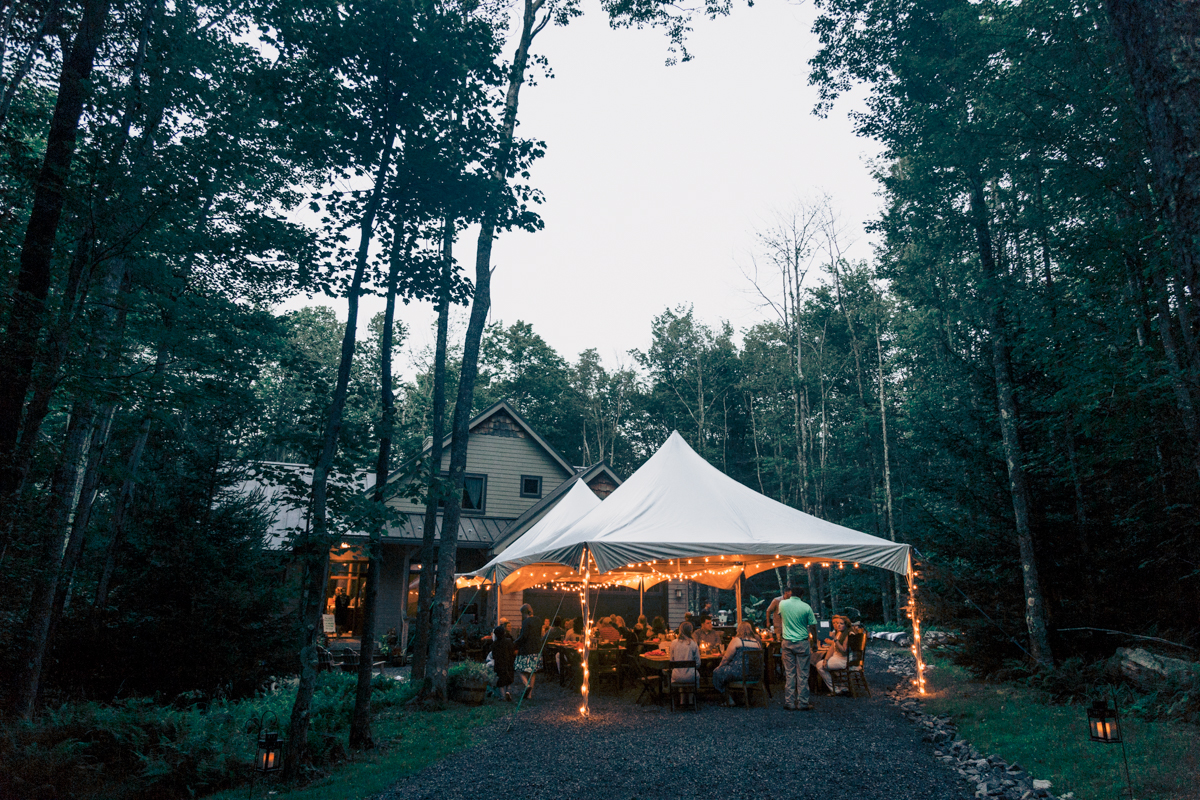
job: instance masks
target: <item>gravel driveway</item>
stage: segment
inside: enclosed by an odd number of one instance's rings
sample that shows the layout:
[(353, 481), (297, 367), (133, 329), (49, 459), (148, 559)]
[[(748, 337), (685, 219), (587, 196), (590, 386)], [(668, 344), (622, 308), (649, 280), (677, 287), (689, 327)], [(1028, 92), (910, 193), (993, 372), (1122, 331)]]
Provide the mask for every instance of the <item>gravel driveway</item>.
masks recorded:
[(883, 693), (898, 680), (884, 670), (882, 661), (868, 654), (868, 673), (874, 698), (815, 697), (815, 712), (783, 711), (780, 686), (767, 706), (723, 708), (714, 696), (695, 713), (634, 704), (635, 690), (620, 695), (606, 687), (592, 694), (591, 716), (584, 721), (577, 712), (579, 697), (549, 682), (537, 686), (535, 701), (526, 701), (518, 715), (506, 717), (482, 730), (476, 744), (394, 785), (379, 800), (410, 800), (586, 798), (621, 800), (660, 798), (811, 798), (817, 800), (957, 800), (974, 797), (974, 790), (934, 757), (932, 745), (922, 741), (918, 730), (903, 718)]

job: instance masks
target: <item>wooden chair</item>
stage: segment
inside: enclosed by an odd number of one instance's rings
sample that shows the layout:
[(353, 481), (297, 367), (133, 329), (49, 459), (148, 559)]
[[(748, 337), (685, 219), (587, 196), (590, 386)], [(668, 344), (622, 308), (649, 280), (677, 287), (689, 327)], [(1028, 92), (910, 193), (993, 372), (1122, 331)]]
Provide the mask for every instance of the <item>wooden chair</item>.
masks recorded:
[(335, 665), (333, 654), (326, 648), (318, 646), (317, 650), (318, 658), (318, 672), (328, 672), (333, 670)]
[(636, 699), (634, 704), (640, 704), (643, 697), (649, 697), (656, 705), (661, 703), (663, 695), (663, 679), (660, 671), (648, 668), (636, 655), (631, 661), (632, 668), (635, 676), (634, 685), (641, 686), (641, 691)]
[(866, 678), (864, 668), (866, 634), (864, 630), (850, 633), (847, 642), (847, 666), (843, 669), (829, 669), (830, 678), (835, 692), (839, 689), (847, 689), (853, 698), (858, 698), (859, 689), (863, 690), (868, 697), (872, 697), (870, 688)]
[(728, 690), (741, 689), (745, 707), (750, 707), (750, 696), (753, 691), (760, 690), (765, 691), (763, 698), (764, 706), (767, 706), (767, 697), (771, 696), (770, 685), (764, 682), (764, 676), (766, 669), (765, 651), (760, 648), (749, 648), (741, 647), (738, 651), (742, 661), (742, 678), (725, 683)]
[(623, 685), (620, 660), (622, 651), (617, 647), (611, 646), (602, 646), (589, 651), (588, 667), (589, 673), (589, 681), (594, 684), (598, 683), (603, 680), (615, 680), (619, 691), (623, 690)]
[[(677, 694), (680, 698), (680, 705), (684, 706), (689, 705), (684, 699), (690, 697), (690, 704), (693, 709), (698, 711), (699, 697), (699, 670), (695, 661), (687, 660), (668, 662), (667, 668), (669, 672), (668, 679), (672, 711), (675, 711)], [(676, 668), (693, 670), (693, 678), (685, 680), (675, 680), (673, 676)]]

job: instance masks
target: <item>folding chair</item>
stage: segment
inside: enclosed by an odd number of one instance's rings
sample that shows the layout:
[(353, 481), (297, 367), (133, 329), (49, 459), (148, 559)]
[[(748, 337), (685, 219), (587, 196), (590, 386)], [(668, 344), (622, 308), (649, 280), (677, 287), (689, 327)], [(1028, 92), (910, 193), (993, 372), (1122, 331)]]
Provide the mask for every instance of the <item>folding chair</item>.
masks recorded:
[(634, 657), (631, 662), (635, 677), (635, 685), (641, 685), (641, 691), (636, 699), (634, 704), (641, 704), (642, 698), (647, 696), (657, 704), (660, 704), (663, 696), (663, 681), (661, 672), (647, 668), (640, 658)]
[[(699, 671), (695, 661), (684, 660), (682, 661), (669, 661), (667, 667), (669, 671), (668, 679), (672, 711), (675, 710), (677, 692), (680, 696), (680, 706), (689, 705), (683, 699), (690, 696), (690, 704), (694, 710), (698, 711), (699, 695)], [(692, 679), (674, 680), (674, 672), (676, 668), (683, 669), (690, 669), (694, 672)]]

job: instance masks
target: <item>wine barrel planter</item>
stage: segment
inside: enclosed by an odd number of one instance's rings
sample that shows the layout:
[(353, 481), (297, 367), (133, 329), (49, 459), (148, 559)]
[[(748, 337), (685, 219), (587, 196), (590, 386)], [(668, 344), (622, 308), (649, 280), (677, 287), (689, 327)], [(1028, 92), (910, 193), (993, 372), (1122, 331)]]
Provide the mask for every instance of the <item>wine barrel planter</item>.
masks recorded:
[(456, 689), (455, 698), (457, 702), (469, 705), (483, 705), (487, 686), (482, 685), (461, 685)]

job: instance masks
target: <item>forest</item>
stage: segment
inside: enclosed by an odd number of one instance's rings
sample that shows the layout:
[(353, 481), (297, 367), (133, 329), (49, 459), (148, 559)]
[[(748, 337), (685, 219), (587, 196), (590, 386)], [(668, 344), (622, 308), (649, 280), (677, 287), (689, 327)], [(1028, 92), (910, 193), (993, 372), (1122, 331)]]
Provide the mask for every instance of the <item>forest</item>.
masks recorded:
[[(199, 0), (0, 0), (0, 691), (11, 719), (26, 719), (72, 699), (249, 696), (270, 676), (301, 673), (296, 709), (311, 695), (320, 566), (343, 526), (370, 524), (384, 512), (338, 490), (336, 477), (361, 469), (385, 473), (504, 398), (575, 465), (606, 461), (628, 476), (676, 429), (703, 458), (745, 484), (808, 513), (918, 548), (928, 622), (961, 632), (981, 673), (1111, 655), (1113, 629), (1200, 647), (1200, 55), (1200, 14), (1143, 0), (816, 0), (818, 48), (808, 63), (826, 115), (853, 86), (868, 92), (855, 129), (885, 148), (876, 174), (885, 203), (871, 260), (847, 259), (835, 196), (800, 201), (758, 232), (744, 282), (762, 301), (762, 320), (742, 330), (706, 318), (681, 295), (652, 320), (650, 340), (614, 364), (593, 350), (560, 354), (529, 325), (490, 305), (491, 243), (508, 231), (540, 229), (536, 165), (545, 143), (517, 134), (521, 88), (551, 67), (536, 54), (536, 37), (586, 11), (574, 0), (523, 0), (515, 6), (476, 0)], [(312, 524), (285, 558), (263, 551), (264, 510), (232, 489), (265, 460), (313, 466)], [(669, 57), (684, 60), (690, 20), (729, 14), (732, 5), (601, 2), (611, 25), (661, 28)], [(396, 303), (429, 303), (439, 311), (437, 340), (411, 378), (396, 379), (407, 330), (395, 320)], [(435, 623), (425, 632), (431, 691), (444, 693), (450, 581), (421, 589)], [(899, 589), (873, 574), (844, 589), (869, 618), (896, 622)], [(466, 449), (456, 437), (447, 485), (430, 474), (426, 497), (456, 515)], [(454, 261), (453, 242), (477, 235), (474, 265)], [(361, 320), (358, 301), (369, 293), (386, 299), (385, 313)], [(282, 303), (306, 294), (323, 303), (283, 313)], [(292, 739), (304, 741), (304, 714), (293, 712)], [(452, 540), (433, 559), (453, 566)]]

